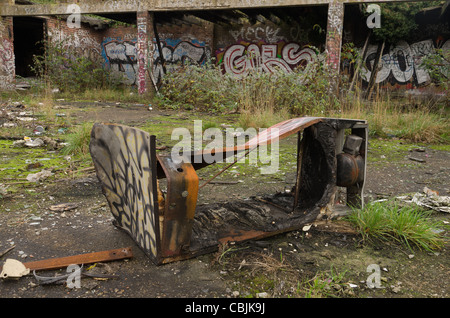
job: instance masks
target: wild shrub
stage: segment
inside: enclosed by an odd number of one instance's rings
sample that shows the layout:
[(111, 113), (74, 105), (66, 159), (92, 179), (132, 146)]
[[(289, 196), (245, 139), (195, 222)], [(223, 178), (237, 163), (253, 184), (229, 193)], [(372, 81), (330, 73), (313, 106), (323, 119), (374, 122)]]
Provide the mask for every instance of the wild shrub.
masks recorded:
[(256, 113), (269, 109), (275, 112), (286, 111), (297, 116), (322, 114), (331, 109), (339, 109), (339, 100), (334, 94), (329, 94), (330, 88), (330, 80), (321, 62), (317, 62), (305, 69), (296, 69), (289, 73), (276, 70), (270, 73), (257, 69), (249, 71), (247, 75), (241, 78), (234, 78), (230, 75), (222, 72), (220, 66), (214, 65), (199, 66), (195, 65), (186, 65), (174, 72), (165, 75), (158, 104), (164, 107), (194, 109), (205, 111), (233, 111)]
[(117, 75), (110, 71), (105, 69), (99, 59), (86, 56), (75, 50), (71, 50), (69, 42), (73, 39), (69, 36), (62, 40), (56, 40), (48, 38), (44, 40), (45, 53), (41, 55), (33, 55), (34, 65), (30, 67), (38, 76), (44, 80), (46, 86), (50, 86), (57, 89), (61, 92), (79, 93), (89, 89), (115, 87), (120, 86), (120, 80)]

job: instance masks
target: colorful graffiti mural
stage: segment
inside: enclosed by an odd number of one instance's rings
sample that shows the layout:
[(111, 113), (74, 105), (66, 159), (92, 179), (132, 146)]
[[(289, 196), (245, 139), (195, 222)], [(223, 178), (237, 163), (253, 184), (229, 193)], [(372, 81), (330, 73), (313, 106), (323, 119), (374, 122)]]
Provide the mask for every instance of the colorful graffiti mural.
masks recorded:
[(317, 55), (315, 51), (308, 47), (302, 47), (297, 43), (278, 42), (277, 44), (267, 44), (263, 42), (256, 43), (244, 42), (232, 45), (225, 49), (216, 52), (216, 56), (218, 63), (222, 65), (224, 72), (238, 78), (247, 75), (249, 71), (257, 69), (266, 72), (273, 72), (277, 69), (287, 73), (291, 72), (300, 65), (305, 66), (317, 60)]
[[(155, 39), (154, 41), (152, 59), (153, 57), (153, 66), (152, 73), (156, 81), (160, 82), (163, 76), (163, 61), (168, 72), (172, 71), (187, 62), (202, 65), (210, 60), (210, 51), (205, 42), (196, 40), (186, 41), (178, 39), (166, 39), (161, 41), (162, 57), (158, 50)], [(115, 71), (123, 73), (124, 77), (124, 82), (128, 84), (137, 84), (137, 60), (136, 39), (107, 38), (101, 43), (102, 51), (102, 55), (105, 61), (105, 66)]]
[[(422, 59), (426, 56), (432, 54), (435, 50), (435, 46), (433, 41), (430, 39), (410, 44), (402, 40), (389, 48), (389, 53), (383, 55), (379, 67), (376, 79), (376, 83), (382, 83), (390, 79), (400, 84), (405, 84), (412, 81), (416, 84), (419, 85), (429, 82), (431, 78), (427, 70), (422, 67)], [(362, 71), (362, 78), (367, 82), (369, 81), (372, 73), (372, 69), (377, 51), (377, 45), (369, 45), (366, 56), (364, 60)], [(445, 52), (449, 52), (450, 48), (450, 40), (447, 40), (440, 48)]]

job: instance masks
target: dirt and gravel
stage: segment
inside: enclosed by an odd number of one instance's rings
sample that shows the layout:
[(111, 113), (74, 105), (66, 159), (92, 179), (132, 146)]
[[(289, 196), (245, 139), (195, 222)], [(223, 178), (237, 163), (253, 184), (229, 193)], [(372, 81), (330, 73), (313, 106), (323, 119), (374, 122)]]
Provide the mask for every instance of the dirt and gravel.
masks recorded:
[[(129, 236), (115, 227), (95, 174), (86, 174), (83, 178), (62, 180), (50, 184), (42, 183), (35, 193), (19, 192), (0, 200), (0, 252), (13, 248), (0, 258), (1, 262), (10, 257), (25, 262), (127, 247), (132, 247), (133, 258), (98, 264), (90, 270), (98, 273), (118, 276), (107, 279), (81, 278), (81, 288), (69, 288), (64, 284), (39, 285), (32, 273), (17, 280), (0, 280), (0, 298), (224, 298), (228, 299), (253, 297), (286, 298), (306, 297), (385, 298), (448, 298), (450, 294), (450, 268), (449, 245), (435, 252), (409, 250), (392, 242), (368, 244), (343, 220), (319, 222), (306, 231), (291, 232), (261, 241), (235, 246), (227, 246), (217, 252), (178, 262), (157, 266), (138, 248)], [(395, 150), (403, 153), (403, 159), (390, 162), (379, 160), (368, 164), (366, 194), (368, 200), (422, 191), (425, 186), (444, 195), (450, 195), (450, 152), (426, 148), (412, 154), (417, 158), (424, 158), (424, 162), (410, 160), (412, 150)], [(285, 188), (285, 180), (268, 184), (245, 180), (237, 184), (212, 184), (205, 188), (200, 200), (230, 200), (247, 197), (258, 192), (269, 192)], [(130, 109), (108, 106), (95, 113), (97, 119), (102, 118), (106, 121), (133, 124), (150, 116), (148, 109), (141, 107)], [(368, 265), (376, 264), (380, 269), (380, 288), (368, 288), (367, 281), (369, 276)], [(75, 203), (78, 208), (62, 212), (50, 211), (49, 206), (68, 202)], [(449, 223), (450, 217), (448, 213), (433, 212), (433, 217), (444, 225)], [(37, 271), (38, 276), (50, 276), (67, 274), (65, 270)], [(310, 288), (317, 281), (332, 282), (319, 293)], [(86, 116), (93, 120), (92, 114), (80, 111), (72, 114), (80, 122)]]

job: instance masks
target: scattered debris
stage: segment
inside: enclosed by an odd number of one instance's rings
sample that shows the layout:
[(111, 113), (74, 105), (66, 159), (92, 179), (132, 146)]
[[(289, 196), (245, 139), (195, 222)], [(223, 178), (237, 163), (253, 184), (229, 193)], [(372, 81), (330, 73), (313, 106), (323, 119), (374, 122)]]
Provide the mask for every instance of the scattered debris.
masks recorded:
[(50, 170), (45, 169), (37, 173), (31, 174), (30, 174), (25, 178), (30, 182), (38, 182), (43, 180), (53, 175), (52, 171)]
[(413, 161), (421, 162), (422, 163), (426, 162), (426, 160), (418, 158), (413, 157), (409, 157), (407, 158)]
[(399, 196), (395, 198), (399, 200), (408, 204), (413, 204), (433, 210), (437, 211), (442, 212), (450, 213), (450, 196), (440, 196), (437, 192), (425, 187), (422, 194), (418, 192), (410, 195)]
[(0, 198), (6, 195), (7, 194), (7, 190), (6, 186), (0, 183)]
[(26, 267), (23, 263), (14, 259), (7, 259), (3, 267), (0, 277), (4, 279), (12, 278), (13, 279), (17, 279), (21, 277), (29, 274), (30, 270), (30, 269)]
[(12, 246), (8, 248), (2, 252), (0, 253), (0, 257), (2, 257), (10, 251), (15, 248), (15, 245)]
[(27, 137), (26, 137), (24, 145), (28, 147), (39, 147), (44, 145), (44, 141), (40, 138), (37, 138), (33, 140)]
[[(40, 276), (36, 275), (36, 271), (33, 271), (33, 274), (37, 281), (39, 285), (62, 284), (68, 281), (66, 280), (71, 277), (72, 273), (71, 273), (64, 275), (57, 275), (52, 277)], [(83, 269), (83, 266), (81, 266), (80, 271), (80, 276), (88, 277), (96, 279), (100, 279), (104, 280), (117, 278), (120, 276), (106, 274), (94, 273)]]
[(34, 140), (29, 137), (25, 136), (22, 140), (18, 140), (14, 141), (12, 146), (15, 147), (22, 147), (26, 146), (31, 148), (42, 147), (46, 146), (49, 150), (56, 150), (62, 148), (64, 145), (64, 143), (60, 142), (49, 137), (44, 136), (36, 138)]
[(68, 211), (74, 209), (76, 209), (78, 206), (78, 204), (74, 203), (60, 203), (62, 204), (53, 205), (48, 208), (52, 211), (61, 212)]

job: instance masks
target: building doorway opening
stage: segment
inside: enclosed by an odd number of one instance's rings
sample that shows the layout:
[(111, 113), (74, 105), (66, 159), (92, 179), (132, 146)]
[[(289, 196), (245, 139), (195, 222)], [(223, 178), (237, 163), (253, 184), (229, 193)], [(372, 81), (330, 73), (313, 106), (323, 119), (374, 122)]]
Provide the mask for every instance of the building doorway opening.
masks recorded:
[(45, 20), (43, 19), (32, 17), (13, 17), (14, 46), (16, 76), (25, 77), (33, 77), (37, 76), (31, 67), (34, 65), (33, 58), (34, 55), (42, 55), (44, 52), (44, 42)]

